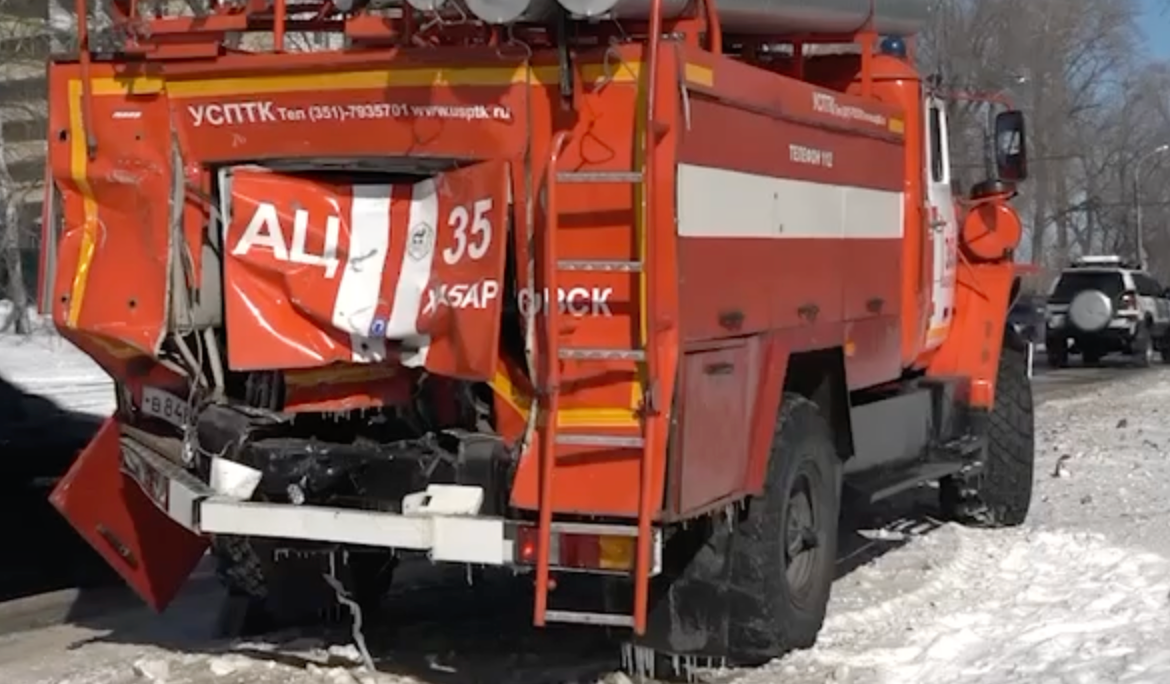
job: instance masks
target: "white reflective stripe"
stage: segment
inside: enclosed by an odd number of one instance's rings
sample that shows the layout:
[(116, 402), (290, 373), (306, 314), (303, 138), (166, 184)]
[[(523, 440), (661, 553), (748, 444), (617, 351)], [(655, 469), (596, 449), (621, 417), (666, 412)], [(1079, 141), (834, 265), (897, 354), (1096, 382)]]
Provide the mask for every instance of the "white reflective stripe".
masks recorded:
[(391, 185), (357, 185), (352, 187), (352, 203), (347, 254), (334, 305), (332, 320), (333, 326), (350, 334), (354, 361), (376, 361), (385, 357), (385, 344), (383, 338), (368, 338), (379, 301), (382, 280), (390, 245), (391, 215)]
[(681, 237), (798, 239), (899, 239), (904, 233), (904, 195), (900, 192), (822, 183), (680, 163), (677, 173), (678, 218), (677, 231)]
[(500, 565), (510, 564), (514, 556), (514, 542), (505, 535), (506, 520), (498, 518), (459, 516), (405, 516), (380, 512), (312, 506), (232, 501), (219, 496), (203, 500), (200, 506), (200, 531), (206, 534), (227, 534), (268, 538), (311, 540), (387, 548), (431, 551), (435, 560)]
[(412, 518), (389, 514), (348, 509), (253, 502), (241, 502), (215, 497), (204, 501), (200, 507), (200, 530), (212, 534), (231, 534), (272, 538), (331, 541), (335, 542), (407, 549), (425, 550), (431, 547), (431, 523), (428, 517)]
[[(400, 340), (410, 349), (403, 354), (402, 363), (409, 367), (424, 366), (429, 349), (429, 339), (419, 334), (418, 319), (423, 306), (423, 298), (430, 284), (434, 253), (437, 248), (438, 212), (438, 195), (436, 183), (432, 178), (413, 185), (407, 236), (407, 247), (403, 252), (390, 318), (386, 326), (385, 338), (393, 340)], [(410, 238), (417, 230), (428, 230), (431, 236), (430, 248), (421, 253), (413, 253), (409, 246)]]

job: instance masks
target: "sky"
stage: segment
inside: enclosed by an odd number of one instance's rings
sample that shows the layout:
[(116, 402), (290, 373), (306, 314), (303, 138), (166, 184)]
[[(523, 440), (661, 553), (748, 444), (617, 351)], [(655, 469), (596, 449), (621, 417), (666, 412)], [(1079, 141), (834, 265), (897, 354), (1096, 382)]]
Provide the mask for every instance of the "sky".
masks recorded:
[(1145, 10), (1145, 16), (1142, 22), (1147, 34), (1147, 40), (1151, 53), (1155, 56), (1162, 59), (1170, 59), (1170, 8), (1166, 7), (1165, 0), (1141, 0)]

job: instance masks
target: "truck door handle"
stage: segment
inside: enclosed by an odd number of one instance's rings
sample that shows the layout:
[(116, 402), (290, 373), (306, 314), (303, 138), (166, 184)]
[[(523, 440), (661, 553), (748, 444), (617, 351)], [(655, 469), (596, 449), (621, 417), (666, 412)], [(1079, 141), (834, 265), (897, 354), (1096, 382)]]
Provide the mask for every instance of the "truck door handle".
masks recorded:
[(730, 331), (737, 331), (742, 328), (745, 317), (743, 312), (739, 310), (730, 310), (719, 313), (719, 323), (721, 327)]
[(876, 314), (882, 311), (884, 304), (884, 298), (871, 298), (866, 303), (866, 310)]
[(706, 365), (704, 369), (705, 373), (709, 375), (724, 375), (732, 373), (734, 369), (734, 364), (727, 362), (719, 362)]

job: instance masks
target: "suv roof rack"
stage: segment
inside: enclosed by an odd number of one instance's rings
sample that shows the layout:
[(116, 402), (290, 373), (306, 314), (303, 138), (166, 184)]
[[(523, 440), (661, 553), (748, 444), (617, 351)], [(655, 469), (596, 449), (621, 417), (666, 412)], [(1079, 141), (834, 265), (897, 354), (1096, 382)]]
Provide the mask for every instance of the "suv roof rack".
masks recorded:
[(1124, 259), (1116, 255), (1089, 255), (1076, 258), (1070, 265), (1070, 268), (1092, 268), (1109, 267), (1125, 269), (1138, 269), (1137, 265)]

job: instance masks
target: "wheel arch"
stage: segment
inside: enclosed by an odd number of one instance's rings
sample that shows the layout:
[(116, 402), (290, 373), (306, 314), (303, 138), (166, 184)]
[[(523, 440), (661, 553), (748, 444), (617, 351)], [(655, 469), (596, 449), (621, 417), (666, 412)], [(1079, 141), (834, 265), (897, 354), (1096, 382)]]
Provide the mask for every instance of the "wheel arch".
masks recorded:
[(776, 336), (765, 341), (762, 369), (752, 425), (748, 474), (745, 484), (747, 493), (757, 495), (762, 493), (772, 451), (775, 423), (781, 412), (784, 394), (797, 394), (815, 403), (828, 423), (834, 438), (834, 448), (842, 462), (854, 454), (843, 348), (838, 347), (823, 349), (791, 352), (786, 339)]
[(817, 405), (833, 431), (835, 448), (842, 461), (848, 459), (854, 452), (848, 388), (846, 378), (844, 353), (841, 347), (792, 354), (788, 361), (782, 393), (791, 393), (805, 397)]

